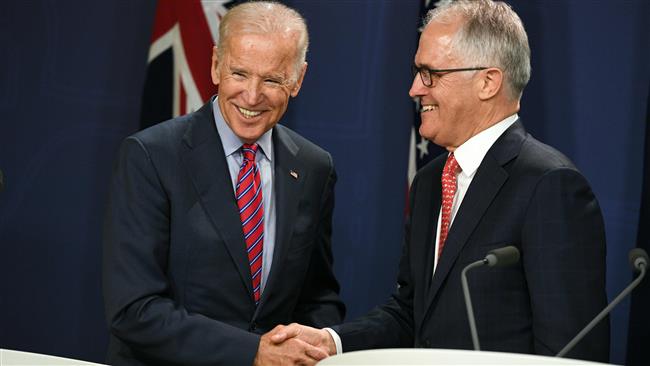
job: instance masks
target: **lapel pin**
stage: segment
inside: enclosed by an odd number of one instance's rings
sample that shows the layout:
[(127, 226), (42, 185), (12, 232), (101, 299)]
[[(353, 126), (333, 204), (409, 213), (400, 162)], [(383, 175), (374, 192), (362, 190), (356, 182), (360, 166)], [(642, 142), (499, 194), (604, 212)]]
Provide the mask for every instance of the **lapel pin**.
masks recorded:
[(294, 179), (298, 179), (298, 173), (296, 171), (292, 170), (291, 169), (290, 174)]

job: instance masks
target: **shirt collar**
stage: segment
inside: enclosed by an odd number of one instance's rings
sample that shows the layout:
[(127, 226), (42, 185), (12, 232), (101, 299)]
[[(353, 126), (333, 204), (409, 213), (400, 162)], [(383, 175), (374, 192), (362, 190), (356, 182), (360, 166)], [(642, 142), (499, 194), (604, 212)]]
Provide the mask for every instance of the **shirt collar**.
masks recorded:
[(455, 158), (462, 170), (461, 174), (469, 177), (473, 176), (488, 151), (500, 136), (518, 119), (518, 115), (515, 114), (510, 116), (472, 137), (457, 148), (454, 152)]
[[(235, 133), (230, 128), (223, 117), (218, 102), (218, 96), (212, 101), (213, 107), (213, 113), (216, 126), (222, 142), (224, 152), (226, 157), (231, 155), (239, 150), (243, 143)], [(272, 161), (273, 152), (272, 149), (272, 135), (273, 129), (271, 129), (264, 133), (256, 142), (266, 158), (270, 161)]]

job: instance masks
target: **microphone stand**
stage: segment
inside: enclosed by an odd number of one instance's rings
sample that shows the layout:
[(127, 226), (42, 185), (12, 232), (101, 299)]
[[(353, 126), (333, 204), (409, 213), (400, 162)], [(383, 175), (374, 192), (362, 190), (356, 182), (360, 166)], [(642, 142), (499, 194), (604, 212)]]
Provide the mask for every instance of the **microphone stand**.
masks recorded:
[(558, 357), (563, 357), (590, 331), (594, 328), (597, 323), (601, 320), (626, 296), (639, 284), (645, 275), (646, 271), (646, 265), (640, 265), (640, 275), (631, 283), (605, 308), (586, 326), (555, 356)]
[(467, 277), (466, 275), (467, 271), (477, 267), (483, 266), (489, 262), (485, 258), (472, 263), (465, 267), (462, 272), (461, 275), (462, 288), (463, 290), (468, 317), (471, 333), (474, 350), (480, 351), (480, 347), (474, 315), (470, 293), (468, 287)]

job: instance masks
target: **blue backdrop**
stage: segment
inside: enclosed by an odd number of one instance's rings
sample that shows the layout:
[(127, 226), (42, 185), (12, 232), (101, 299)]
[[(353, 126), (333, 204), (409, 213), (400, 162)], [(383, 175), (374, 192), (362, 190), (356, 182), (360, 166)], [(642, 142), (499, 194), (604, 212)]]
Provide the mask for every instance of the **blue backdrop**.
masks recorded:
[[(102, 362), (108, 339), (102, 307), (100, 275), (101, 226), (111, 165), (120, 140), (138, 129), (140, 104), (155, 1), (31, 1), (11, 0), (0, 3), (0, 168), (5, 174), (5, 189), (0, 195), (0, 347), (52, 354)], [(385, 300), (394, 287), (401, 241), (406, 182), (409, 129), (413, 119), (413, 107), (407, 93), (411, 80), (409, 69), (416, 47), (420, 5), (417, 0), (299, 1), (286, 1), (306, 16), (311, 36), (308, 73), (299, 97), (290, 106), (284, 122), (327, 149), (333, 154), (339, 175), (334, 228), (335, 269), (352, 318)], [(530, 133), (565, 152), (588, 177), (600, 201), (605, 216), (608, 242), (608, 292), (611, 299), (632, 278), (625, 254), (635, 243), (639, 219), (648, 87), (650, 83), (650, 2), (639, 0), (599, 0), (547, 1), (511, 0), (527, 27), (532, 50), (533, 76), (523, 98), (521, 115)], [(627, 300), (612, 315), (612, 362), (625, 363), (629, 305)]]

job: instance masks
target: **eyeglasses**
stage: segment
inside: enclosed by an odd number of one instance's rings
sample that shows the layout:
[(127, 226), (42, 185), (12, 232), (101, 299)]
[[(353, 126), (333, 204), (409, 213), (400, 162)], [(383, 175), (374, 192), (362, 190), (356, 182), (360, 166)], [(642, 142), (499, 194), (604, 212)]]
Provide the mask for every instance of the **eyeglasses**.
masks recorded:
[(424, 67), (420, 67), (413, 65), (411, 69), (414, 78), (419, 72), (423, 84), (427, 87), (433, 87), (441, 77), (449, 73), (465, 71), (473, 71), (484, 70), (488, 68), (488, 67), (457, 68), (443, 69), (429, 69)]

